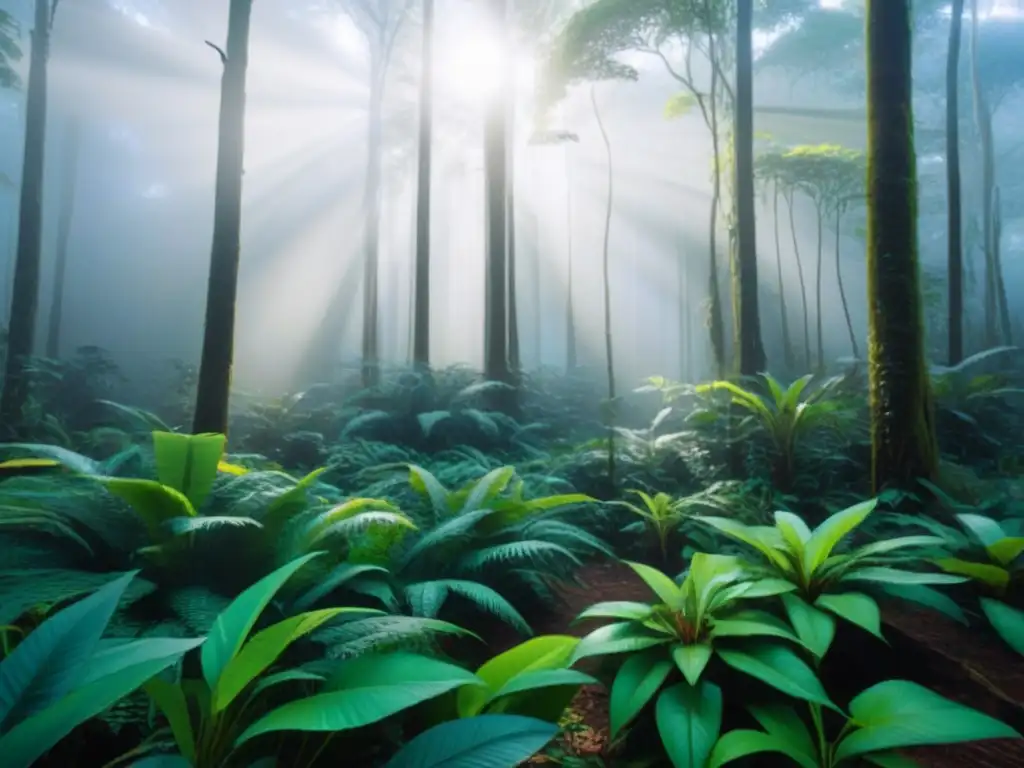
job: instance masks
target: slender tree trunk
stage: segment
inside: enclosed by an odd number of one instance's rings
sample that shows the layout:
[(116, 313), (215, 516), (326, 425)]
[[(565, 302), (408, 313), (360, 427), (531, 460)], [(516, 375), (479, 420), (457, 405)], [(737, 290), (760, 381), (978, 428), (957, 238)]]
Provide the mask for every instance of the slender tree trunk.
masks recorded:
[(996, 290), (998, 305), (1000, 326), (1003, 342), (1008, 345), (1013, 343), (1013, 331), (1009, 311), (1005, 279), (1002, 266), (1002, 214), (1000, 189), (998, 185), (994, 185), (992, 194), (993, 202), (992, 240), (994, 273), (996, 281)]
[(853, 359), (860, 360), (859, 349), (846, 295), (841, 267), (841, 223), (843, 212), (843, 207), (837, 203), (836, 210), (835, 233), (835, 264), (838, 287), (845, 320), (851, 344)]
[(66, 174), (61, 192), (60, 212), (58, 223), (53, 293), (51, 299), (47, 331), (46, 356), (50, 358), (59, 357), (62, 325), (62, 316), (70, 234), (74, 213), (81, 140), (81, 121), (79, 115), (73, 115), (68, 122), (63, 168)]
[(609, 409), (608, 442), (608, 476), (610, 485), (615, 488), (616, 480), (616, 453), (614, 423), (616, 404), (611, 307), (610, 260), (610, 229), (614, 200), (614, 170), (611, 144), (602, 119), (596, 96), (596, 88), (591, 85), (590, 96), (594, 113), (606, 151), (607, 167), (607, 200), (605, 213), (602, 258), (603, 301), (604, 305), (604, 327)]
[(753, 24), (753, 0), (738, 0), (737, 10), (736, 87), (736, 101), (734, 138), (737, 235), (737, 330), (739, 369), (741, 375), (755, 375), (765, 370), (766, 358), (760, 329), (754, 173), (753, 76), (752, 28)]
[(19, 207), (19, 225), (3, 390), (0, 396), (0, 435), (14, 437), (20, 433), (23, 409), (29, 396), (29, 383), (26, 363), (34, 350), (36, 322), (39, 298), (42, 230), (42, 209), (45, 163), (45, 138), (47, 123), (47, 71), (51, 26), (50, 0), (36, 0), (26, 99), (26, 125)]
[(566, 195), (566, 241), (567, 249), (566, 253), (567, 271), (566, 300), (566, 365), (567, 373), (574, 371), (577, 367), (577, 345), (573, 298), (573, 224), (571, 159), (570, 150), (566, 146), (565, 153)]
[(816, 356), (817, 370), (823, 372), (826, 368), (823, 335), (823, 308), (822, 299), (823, 271), (824, 236), (824, 215), (821, 202), (815, 199), (815, 207), (817, 219), (817, 261), (815, 295), (816, 309)]
[[(379, 320), (379, 266), (381, 199), (383, 92), (386, 66), (376, 59), (371, 74), (368, 129), (367, 167), (364, 188), (363, 210), (364, 214), (363, 264), (363, 314), (361, 347), (362, 363), (361, 372), (363, 387), (375, 386), (380, 380)], [(383, 40), (379, 43), (382, 49), (385, 44)]]
[[(727, 366), (725, 341), (725, 324), (719, 286), (717, 244), (717, 224), (718, 212), (721, 200), (721, 189), (722, 183), (720, 138), (718, 132), (718, 117), (717, 102), (719, 86), (718, 79), (718, 68), (713, 66), (711, 72), (711, 83), (709, 100), (710, 120), (714, 166), (709, 235), (709, 280), (708, 284), (710, 337), (716, 370), (716, 377), (723, 378), (726, 374)], [(713, 62), (716, 58), (716, 48), (713, 34), (708, 34), (709, 55)]]
[[(507, 310), (507, 212), (507, 121), (502, 98), (502, 88), (494, 88), (486, 109), (484, 132), (484, 148), (486, 243), (485, 296), (485, 334), (484, 371), (487, 379), (506, 382), (510, 380), (508, 353)], [(491, 0), (492, 26), (505, 39), (501, 31), (506, 20), (506, 8), (504, 0)]]
[(869, 375), (872, 439), (872, 476), (876, 493), (887, 487), (913, 488), (919, 478), (934, 478), (938, 462), (932, 395), (927, 371), (922, 297), (918, 265), (916, 168), (912, 98), (912, 49), (911, 0), (869, 0), (866, 7), (868, 88), (868, 235)]
[(419, 115), (417, 197), (413, 337), (413, 364), (425, 371), (429, 369), (430, 361), (430, 262), (432, 154), (433, 119), (433, 60), (435, 9), (434, 0), (423, 0), (423, 29)]
[(522, 370), (519, 325), (517, 278), (517, 255), (514, 150), (514, 122), (510, 120), (507, 127), (509, 139), (507, 143), (508, 160), (507, 171), (508, 175), (507, 204), (507, 265), (508, 297), (507, 301), (508, 313), (508, 348), (509, 366), (512, 376), (518, 379)]
[(795, 204), (794, 193), (792, 189), (788, 189), (785, 194), (788, 211), (788, 217), (801, 295), (803, 316), (804, 348), (804, 360), (805, 370), (810, 371), (812, 367), (811, 342), (809, 316), (809, 303), (808, 296), (795, 220)]
[(953, 367), (964, 359), (963, 318), (963, 264), (961, 178), (959, 132), (959, 69), (964, 7), (964, 0), (953, 0), (947, 58), (946, 85), (946, 152), (948, 233), (948, 364)]
[(193, 433), (227, 433), (234, 341), (234, 333), (240, 248), (241, 212), (245, 126), (246, 79), (252, 0), (230, 0), (227, 47), (221, 54), (223, 66), (219, 117), (218, 150), (214, 207), (214, 220), (204, 333), (193, 428)]
[(773, 184), (773, 229), (776, 255), (777, 273), (777, 288), (779, 296), (780, 317), (784, 351), (784, 359), (787, 370), (791, 373), (795, 368), (795, 357), (789, 325), (782, 261), (779, 209), (780, 189), (776, 180)]

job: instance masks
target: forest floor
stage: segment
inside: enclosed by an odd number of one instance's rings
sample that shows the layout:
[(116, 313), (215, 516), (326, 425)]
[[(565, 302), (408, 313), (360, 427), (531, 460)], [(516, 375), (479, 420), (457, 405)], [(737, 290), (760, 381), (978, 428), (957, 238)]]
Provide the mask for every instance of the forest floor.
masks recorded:
[[(899, 663), (912, 658), (914, 662), (900, 667), (907, 677), (947, 697), (1000, 718), (1020, 731), (1024, 717), (1024, 664), (995, 638), (949, 621), (935, 613), (902, 609), (884, 612), (885, 634), (892, 639)], [(650, 601), (650, 590), (625, 566), (616, 562), (586, 565), (578, 575), (580, 584), (561, 588), (560, 595), (565, 607), (534, 628), (536, 633), (581, 635), (589, 628), (571, 624), (575, 616), (598, 601)], [(959, 745), (904, 750), (924, 768), (1020, 768), (1024, 765), (1024, 740), (992, 740)], [(562, 737), (564, 752), (581, 757), (605, 757), (605, 765), (614, 766), (614, 759), (606, 759), (609, 738), (608, 692), (601, 686), (584, 686), (569, 710), (577, 724)], [(539, 755), (529, 763), (539, 765), (554, 761)]]

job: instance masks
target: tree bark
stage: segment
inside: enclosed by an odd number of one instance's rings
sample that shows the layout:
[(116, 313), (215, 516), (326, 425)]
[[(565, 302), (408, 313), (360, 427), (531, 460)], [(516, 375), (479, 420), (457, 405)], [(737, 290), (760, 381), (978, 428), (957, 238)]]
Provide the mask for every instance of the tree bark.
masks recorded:
[(227, 433), (232, 370), (240, 245), (241, 213), (245, 127), (246, 80), (252, 0), (231, 0), (226, 51), (221, 53), (223, 66), (220, 104), (213, 235), (207, 293), (204, 334), (193, 428), (193, 433)]
[(66, 174), (62, 188), (56, 247), (56, 260), (54, 270), (54, 283), (47, 328), (46, 356), (50, 358), (59, 358), (62, 326), (62, 318), (69, 243), (71, 227), (73, 221), (81, 142), (81, 118), (73, 114), (68, 123), (63, 167)]
[(959, 134), (959, 69), (964, 7), (964, 0), (953, 0), (947, 58), (946, 83), (946, 154), (948, 229), (948, 365), (954, 366), (963, 360), (964, 353), (963, 332), (963, 260), (961, 182)]
[(0, 396), (0, 435), (16, 437), (20, 434), (22, 415), (29, 393), (27, 362), (34, 350), (36, 323), (39, 298), (42, 232), (42, 211), (45, 163), (45, 137), (47, 125), (47, 65), (50, 45), (51, 17), (49, 0), (36, 0), (26, 99), (26, 128), (19, 207), (19, 225), (3, 390)]
[(876, 493), (888, 487), (913, 488), (919, 478), (932, 479), (937, 471), (938, 458), (931, 387), (927, 371), (922, 298), (918, 265), (916, 175), (912, 97), (912, 51), (911, 0), (869, 0), (866, 7), (868, 87), (868, 236), (869, 378), (872, 442), (872, 478)]
[(361, 354), (362, 359), (361, 370), (363, 387), (371, 387), (377, 384), (380, 378), (379, 339), (379, 245), (380, 241), (382, 136), (383, 102), (383, 90), (386, 67), (376, 57), (372, 68), (369, 106), (367, 162), (363, 201), (364, 221), (363, 252), (363, 308)]
[(736, 89), (735, 127), (734, 137), (737, 232), (737, 337), (739, 349), (739, 373), (745, 376), (756, 375), (764, 370), (766, 362), (760, 327), (754, 176), (753, 74), (752, 32), (753, 0), (738, 0), (737, 12)]
[(415, 282), (414, 286), (413, 357), (414, 365), (428, 371), (430, 363), (430, 263), (432, 148), (433, 124), (433, 86), (434, 0), (423, 0), (423, 30), (419, 116), (417, 195)]

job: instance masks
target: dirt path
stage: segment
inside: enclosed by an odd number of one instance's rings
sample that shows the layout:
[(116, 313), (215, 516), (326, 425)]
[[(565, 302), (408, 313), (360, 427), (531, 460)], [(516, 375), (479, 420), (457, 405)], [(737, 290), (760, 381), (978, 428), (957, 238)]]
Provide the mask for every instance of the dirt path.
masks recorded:
[[(885, 617), (891, 633), (896, 633), (893, 646), (916, 656), (915, 668), (926, 669), (928, 679), (915, 680), (943, 695), (979, 709), (1021, 728), (1012, 718), (1017, 711), (1024, 712), (1017, 702), (1024, 702), (1024, 661), (977, 628), (967, 629), (926, 612), (902, 611)], [(569, 586), (560, 591), (565, 609), (534, 627), (536, 634), (569, 634), (581, 636), (587, 628), (571, 624), (573, 618), (594, 602), (618, 600), (650, 601), (651, 592), (626, 566), (616, 563), (599, 563), (586, 566), (578, 575), (583, 586)], [(925, 768), (1024, 768), (1024, 740), (1000, 740), (953, 746), (913, 749), (905, 752)], [(601, 687), (587, 686), (580, 691), (572, 707), (582, 721), (582, 727), (566, 737), (567, 746), (579, 756), (600, 754), (608, 741), (608, 693)]]

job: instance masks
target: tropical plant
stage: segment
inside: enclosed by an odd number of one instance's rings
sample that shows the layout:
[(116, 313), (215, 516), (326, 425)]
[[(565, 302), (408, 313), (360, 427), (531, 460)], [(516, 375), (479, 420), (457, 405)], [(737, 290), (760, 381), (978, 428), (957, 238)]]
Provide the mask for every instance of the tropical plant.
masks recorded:
[(409, 742), (386, 764), (385, 768), (472, 768), (477, 765), (491, 768), (513, 768), (524, 763), (558, 733), (558, 726), (535, 718), (504, 714), (500, 715), (484, 715), (442, 723), (419, 735)]
[(802, 518), (788, 511), (776, 511), (774, 526), (749, 526), (726, 517), (700, 516), (697, 520), (752, 548), (762, 556), (758, 563), (746, 563), (748, 578), (779, 595), (799, 638), (819, 660), (823, 657), (834, 639), (836, 616), (881, 637), (881, 618), (879, 606), (873, 597), (851, 588), (873, 584), (895, 588), (911, 586), (916, 590), (903, 593), (908, 598), (934, 605), (942, 600), (924, 586), (964, 582), (961, 576), (913, 571), (893, 566), (905, 565), (913, 559), (899, 554), (902, 550), (930, 547), (943, 543), (940, 537), (925, 535), (915, 535), (879, 540), (846, 552), (836, 552), (839, 546), (876, 508), (878, 499), (870, 499), (834, 513), (812, 531)]
[(628, 527), (623, 531), (634, 531), (638, 529), (647, 532), (656, 541), (662, 561), (667, 561), (670, 537), (675, 533), (686, 519), (687, 498), (674, 498), (668, 494), (660, 492), (652, 496), (643, 490), (629, 490), (638, 497), (643, 506), (632, 502), (617, 500), (611, 503), (629, 510), (641, 519)]
[(204, 640), (155, 637), (129, 641), (104, 639), (103, 635), (121, 598), (137, 572), (129, 572), (109, 582), (88, 596), (57, 612), (26, 637), (0, 665), (0, 744), (4, 765), (13, 768), (28, 768), (78, 725), (100, 713), (141, 686), (149, 679), (174, 663), (185, 653), (201, 644)]
[[(786, 642), (799, 645), (799, 640), (785, 623), (766, 611), (742, 607), (745, 600), (774, 596), (791, 588), (782, 580), (748, 581), (740, 560), (734, 557), (696, 553), (681, 586), (655, 568), (637, 563), (627, 563), (659, 597), (660, 603), (612, 602), (594, 604), (576, 619), (609, 618), (618, 620), (594, 630), (581, 640), (573, 655), (573, 662), (589, 657), (616, 654), (630, 654), (616, 674), (611, 688), (610, 715), (613, 738), (651, 701), (676, 670), (685, 681), (665, 690), (659, 697), (657, 709), (699, 707), (699, 702), (686, 694), (700, 684), (712, 656), (786, 694), (823, 706), (835, 708), (814, 672)], [(677, 740), (678, 723), (697, 718), (697, 711), (682, 713), (682, 719), (658, 719), (661, 736), (666, 746)]]

